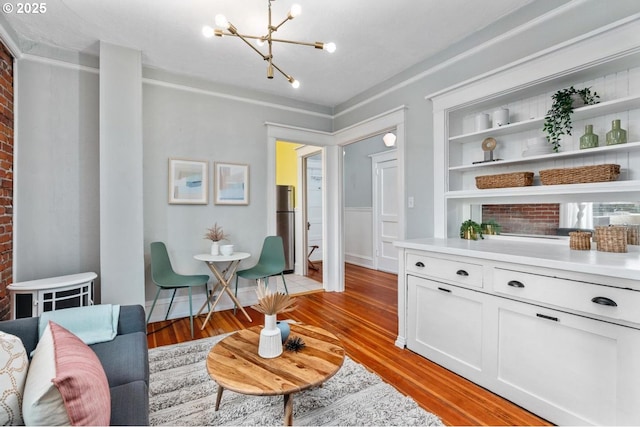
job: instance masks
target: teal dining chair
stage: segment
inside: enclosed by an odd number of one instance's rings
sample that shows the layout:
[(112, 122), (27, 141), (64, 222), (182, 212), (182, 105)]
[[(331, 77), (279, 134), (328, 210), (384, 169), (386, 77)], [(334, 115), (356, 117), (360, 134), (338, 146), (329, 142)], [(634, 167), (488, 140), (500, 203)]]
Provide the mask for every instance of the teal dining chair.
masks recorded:
[(166, 246), (163, 242), (151, 242), (151, 274), (152, 280), (158, 288), (151, 309), (147, 318), (148, 323), (162, 289), (173, 289), (173, 294), (165, 318), (167, 320), (177, 289), (188, 288), (189, 298), (189, 306), (191, 333), (191, 337), (194, 338), (193, 323), (192, 287), (197, 286), (205, 286), (205, 294), (209, 303), (207, 282), (208, 284), (209, 275), (182, 275), (175, 273), (172, 267)]
[[(289, 294), (284, 276), (285, 260), (283, 240), (280, 236), (267, 236), (264, 241), (258, 263), (252, 267), (244, 270), (241, 270), (236, 273), (235, 288), (235, 295), (237, 298), (238, 284), (239, 277), (257, 281), (261, 279), (265, 279), (265, 284), (268, 288), (268, 278), (275, 275), (281, 275), (286, 294)], [(234, 314), (236, 309), (234, 306)]]

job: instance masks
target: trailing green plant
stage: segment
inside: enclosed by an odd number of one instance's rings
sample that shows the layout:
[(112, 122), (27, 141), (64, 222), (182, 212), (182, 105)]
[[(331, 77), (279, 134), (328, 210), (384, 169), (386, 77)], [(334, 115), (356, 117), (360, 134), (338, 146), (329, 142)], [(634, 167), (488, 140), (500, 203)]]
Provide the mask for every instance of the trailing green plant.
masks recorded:
[(571, 95), (577, 95), (581, 98), (585, 105), (592, 105), (598, 103), (599, 95), (594, 90), (592, 93), (590, 88), (576, 89), (572, 86), (558, 91), (552, 96), (553, 102), (551, 108), (546, 114), (543, 129), (547, 134), (547, 139), (553, 146), (553, 151), (558, 152), (560, 145), (560, 140), (563, 134), (571, 135), (572, 127), (572, 122), (571, 115), (574, 110), (573, 103), (575, 98)]
[(461, 224), (460, 229), (460, 238), (467, 239), (465, 236), (465, 232), (469, 235), (469, 239), (475, 240), (479, 237), (484, 240), (482, 228), (478, 223), (470, 219), (468, 219)]

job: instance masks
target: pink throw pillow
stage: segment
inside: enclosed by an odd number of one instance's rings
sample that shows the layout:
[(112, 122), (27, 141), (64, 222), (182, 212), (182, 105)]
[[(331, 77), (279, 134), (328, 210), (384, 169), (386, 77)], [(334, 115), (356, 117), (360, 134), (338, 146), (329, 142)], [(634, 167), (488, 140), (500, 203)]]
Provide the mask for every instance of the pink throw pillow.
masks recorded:
[[(59, 325), (50, 321), (38, 344), (32, 360), (25, 388), (25, 397), (23, 403), (23, 415), (27, 424), (48, 424), (55, 423), (53, 415), (61, 410), (62, 405), (71, 425), (109, 425), (111, 408), (110, 392), (107, 378), (103, 368), (94, 351), (73, 334)], [(64, 419), (56, 420), (64, 424)], [(49, 368), (43, 367), (49, 364)]]

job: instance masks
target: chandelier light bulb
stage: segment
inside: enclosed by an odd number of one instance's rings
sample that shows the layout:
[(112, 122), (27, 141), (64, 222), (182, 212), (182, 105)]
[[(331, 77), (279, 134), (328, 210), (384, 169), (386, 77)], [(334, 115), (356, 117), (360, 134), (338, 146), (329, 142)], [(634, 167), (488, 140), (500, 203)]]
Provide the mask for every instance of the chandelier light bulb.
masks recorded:
[(265, 42), (266, 41), (260, 38), (256, 40), (256, 44), (261, 47), (264, 46)]
[(388, 133), (386, 133), (383, 137), (383, 141), (385, 145), (385, 146), (390, 147), (395, 145), (396, 139), (396, 135), (390, 132)]
[(229, 23), (227, 19), (224, 15), (220, 14), (217, 14), (215, 17), (215, 22), (217, 26), (223, 28), (228, 29), (229, 27)]
[(324, 44), (323, 49), (330, 53), (331, 53), (335, 52), (336, 48), (336, 44), (332, 42)]
[(290, 18), (294, 18), (300, 15), (301, 13), (301, 6), (298, 4), (293, 4), (289, 13)]
[(296, 89), (298, 89), (300, 86), (300, 82), (294, 79), (291, 82), (292, 87)]
[(203, 26), (202, 31), (204, 37), (209, 38), (213, 37), (215, 32), (213, 28), (209, 26)]

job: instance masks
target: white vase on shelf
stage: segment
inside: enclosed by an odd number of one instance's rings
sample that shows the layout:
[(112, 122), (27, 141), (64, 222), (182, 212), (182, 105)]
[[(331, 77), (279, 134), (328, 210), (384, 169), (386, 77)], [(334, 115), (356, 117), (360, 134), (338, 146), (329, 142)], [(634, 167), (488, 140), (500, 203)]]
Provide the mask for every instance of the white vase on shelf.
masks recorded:
[(282, 354), (283, 349), (282, 346), (282, 337), (280, 329), (277, 326), (276, 321), (277, 315), (275, 314), (269, 315), (265, 314), (264, 326), (260, 333), (259, 345), (258, 350), (258, 355), (263, 358), (274, 358)]
[(211, 245), (211, 255), (216, 255), (216, 256), (220, 254), (220, 250), (219, 243), (218, 241), (213, 241)]

